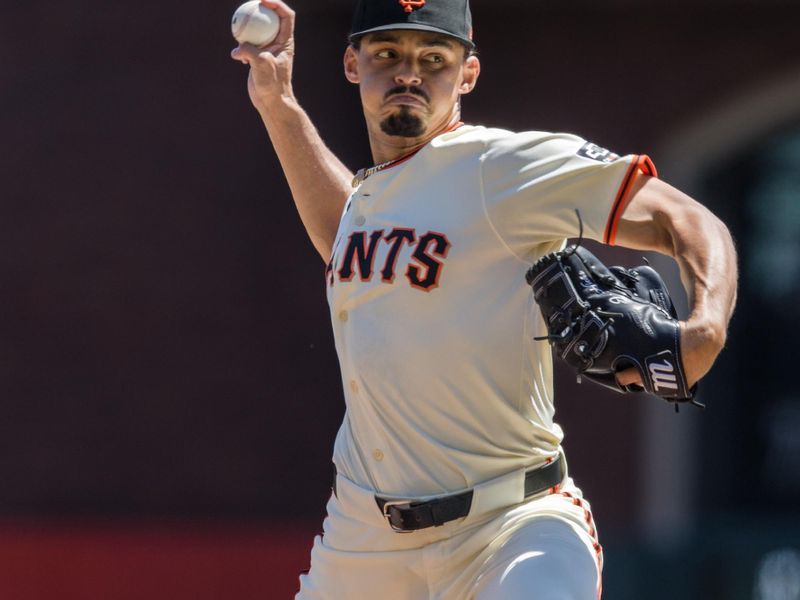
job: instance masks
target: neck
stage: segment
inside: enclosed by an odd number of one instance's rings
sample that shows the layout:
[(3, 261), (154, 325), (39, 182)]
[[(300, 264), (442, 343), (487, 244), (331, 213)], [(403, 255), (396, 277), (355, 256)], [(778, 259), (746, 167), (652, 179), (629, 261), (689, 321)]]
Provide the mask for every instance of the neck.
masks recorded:
[(387, 135), (380, 129), (380, 125), (376, 123), (368, 127), (369, 138), (374, 164), (379, 164), (390, 161), (396, 160), (414, 152), (439, 135), (454, 128), (460, 121), (460, 112), (456, 106), (446, 120), (428, 129), (422, 136), (411, 138)]

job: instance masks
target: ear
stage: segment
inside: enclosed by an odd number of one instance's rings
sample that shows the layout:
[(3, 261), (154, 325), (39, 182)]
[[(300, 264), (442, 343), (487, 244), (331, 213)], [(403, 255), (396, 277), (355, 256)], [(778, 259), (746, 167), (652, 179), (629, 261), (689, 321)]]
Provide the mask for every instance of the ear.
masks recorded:
[(462, 73), (462, 82), (459, 87), (459, 94), (464, 95), (470, 93), (474, 88), (480, 74), (480, 62), (477, 56), (470, 56), (465, 60)]
[(352, 46), (348, 46), (345, 51), (343, 59), (343, 63), (345, 76), (348, 81), (355, 84), (361, 83), (358, 71), (358, 62), (357, 51)]

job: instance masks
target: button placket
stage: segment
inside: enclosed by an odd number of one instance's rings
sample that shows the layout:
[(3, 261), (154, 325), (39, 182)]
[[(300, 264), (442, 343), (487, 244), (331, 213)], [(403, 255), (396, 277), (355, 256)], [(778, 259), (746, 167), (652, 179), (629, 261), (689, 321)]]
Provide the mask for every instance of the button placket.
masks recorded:
[(353, 224), (357, 227), (361, 227), (365, 225), (367, 219), (364, 214), (365, 205), (371, 196), (370, 192), (357, 192), (354, 196), (355, 203), (354, 207), (354, 213), (352, 219)]

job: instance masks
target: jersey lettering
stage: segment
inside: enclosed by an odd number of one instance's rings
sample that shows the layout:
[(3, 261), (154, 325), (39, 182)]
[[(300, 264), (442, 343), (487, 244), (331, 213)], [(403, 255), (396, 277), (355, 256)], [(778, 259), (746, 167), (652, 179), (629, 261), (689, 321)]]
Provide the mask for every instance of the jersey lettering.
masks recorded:
[(375, 254), (379, 242), (383, 236), (383, 230), (377, 230), (370, 233), (369, 245), (365, 250), (365, 232), (355, 232), (350, 236), (342, 264), (339, 270), (339, 277), (341, 281), (348, 281), (352, 280), (354, 274), (353, 265), (353, 258), (357, 259), (360, 277), (362, 281), (369, 281), (372, 276), (372, 272)]
[[(438, 287), (445, 259), (452, 244), (443, 233), (428, 232), (418, 238), (414, 228), (393, 228), (385, 237), (384, 230), (375, 230), (371, 232), (355, 231), (349, 237), (341, 253), (336, 250), (326, 268), (326, 276), (328, 285), (333, 287), (338, 273), (338, 280), (342, 282), (352, 281), (357, 271), (361, 281), (366, 282), (370, 281), (374, 274), (374, 263), (380, 246), (387, 246), (385, 262), (380, 270), (381, 282), (393, 285), (397, 274), (399, 258), (405, 244), (413, 249), (410, 259), (405, 268), (405, 276), (412, 287), (428, 292)], [(342, 257), (338, 270), (334, 269), (340, 255)]]
[[(334, 265), (338, 256), (338, 252), (342, 237), (336, 237), (330, 259), (326, 266), (325, 273), (327, 282), (330, 287), (333, 287), (335, 281), (334, 270)], [(349, 200), (347, 206), (346, 204), (345, 213), (349, 208), (350, 204)]]
[[(419, 242), (411, 258), (422, 264), (423, 268), (413, 265), (409, 265), (406, 275), (412, 286), (428, 291), (438, 287), (438, 279), (443, 263), (431, 255), (436, 255), (445, 259), (451, 244), (444, 234), (429, 232), (419, 238)], [(424, 275), (420, 275), (424, 269)], [(430, 254), (428, 250), (431, 245)]]
[(334, 282), (333, 269), (333, 262), (336, 254), (332, 254), (330, 261), (326, 264), (325, 274), (326, 280), (329, 286), (333, 286)]
[(400, 228), (395, 228), (385, 237), (385, 241), (392, 244), (387, 256), (384, 266), (381, 272), (383, 281), (387, 283), (394, 283), (396, 265), (399, 253), (404, 242), (412, 245), (416, 240), (414, 229)]

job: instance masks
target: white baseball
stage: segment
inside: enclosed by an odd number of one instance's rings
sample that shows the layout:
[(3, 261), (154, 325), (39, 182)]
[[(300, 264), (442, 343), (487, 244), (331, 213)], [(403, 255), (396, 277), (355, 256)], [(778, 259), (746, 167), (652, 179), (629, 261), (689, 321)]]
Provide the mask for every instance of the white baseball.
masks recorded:
[(249, 43), (259, 47), (268, 45), (276, 38), (280, 26), (279, 17), (273, 10), (265, 6), (258, 0), (251, 0), (238, 7), (233, 16), (231, 25), (233, 36), (239, 43)]

